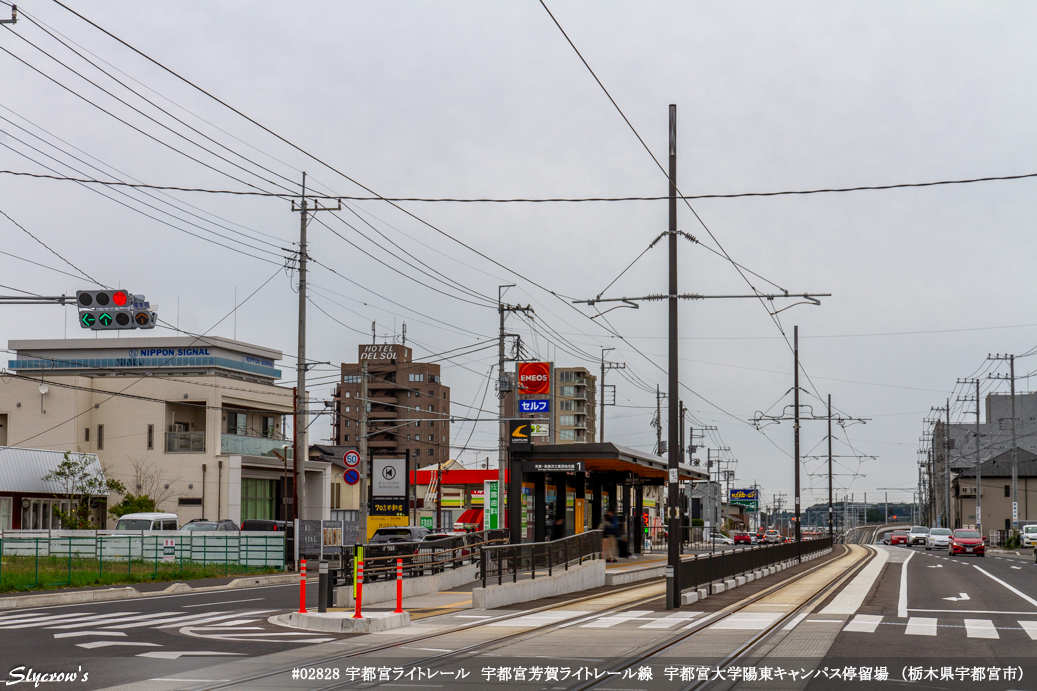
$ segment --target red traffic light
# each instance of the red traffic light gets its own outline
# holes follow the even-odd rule
[[[112,301],[115,305],[120,306],[125,306],[128,300],[128,297],[126,293],[122,291],[115,291],[112,296]]]

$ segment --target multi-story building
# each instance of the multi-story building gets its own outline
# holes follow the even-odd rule
[[[275,385],[282,373],[274,365],[281,357],[280,351],[221,337],[147,337],[10,341],[9,348],[18,354],[7,365],[13,376],[0,378],[0,445],[96,454],[107,475],[123,482],[129,494],[147,494],[158,501],[158,510],[178,513],[181,523],[195,518],[243,520],[250,518],[288,519],[286,498],[293,496],[290,426],[294,400],[292,389]],[[330,472],[327,463],[306,461],[302,519],[327,518]],[[122,501],[114,495],[108,502]]]
[[[553,432],[557,444],[596,442],[597,405],[596,387],[597,377],[584,368],[580,367],[564,368],[557,367],[553,369],[555,379],[553,383],[554,393]]]
[[[412,460],[413,469],[450,460],[450,389],[442,384],[439,365],[412,361],[412,349],[401,344],[364,344],[359,346],[358,363],[341,364],[341,381],[335,393],[334,435],[339,446],[358,448],[362,413],[366,405],[368,426],[367,447],[372,456],[407,456]],[[362,370],[367,364],[367,400],[362,397]]]

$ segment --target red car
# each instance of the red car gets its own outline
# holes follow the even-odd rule
[[[749,533],[745,532],[735,532],[733,539],[735,545],[739,544],[743,544],[752,545],[752,538]]]
[[[908,545],[908,535],[906,531],[894,531],[891,536],[890,543],[892,545],[899,545],[897,544]]]
[[[974,554],[981,557],[985,555],[985,546],[981,536],[976,530],[962,529],[953,531],[949,545],[949,550],[948,555],[953,556],[959,554]]]

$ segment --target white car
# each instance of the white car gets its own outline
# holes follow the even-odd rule
[[[912,526],[908,532],[908,545],[912,546],[916,544],[926,544],[927,535],[929,534],[930,530],[927,526]]]
[[[771,544],[778,544],[783,542],[783,538],[778,530],[770,529],[765,532],[764,537],[764,543]]]
[[[720,533],[714,533],[705,535],[705,541],[710,542],[715,542],[716,544],[733,545],[734,541],[733,539],[724,535]]]
[[[1023,526],[1021,535],[1022,545],[1025,547],[1033,547],[1037,546],[1037,524],[1032,524]]]
[[[951,536],[951,530],[946,528],[934,528],[930,530],[925,542],[925,550],[936,549],[948,549]]]

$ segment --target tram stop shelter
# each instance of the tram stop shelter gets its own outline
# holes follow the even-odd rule
[[[645,486],[665,486],[668,473],[668,462],[666,458],[606,442],[593,443],[541,445],[530,444],[526,449],[511,447],[507,510],[512,543],[547,540],[596,528],[607,510],[623,517],[631,547],[636,554],[641,552],[643,540],[634,537],[643,534],[643,500]],[[709,474],[682,462],[678,469],[679,481],[706,482]]]

